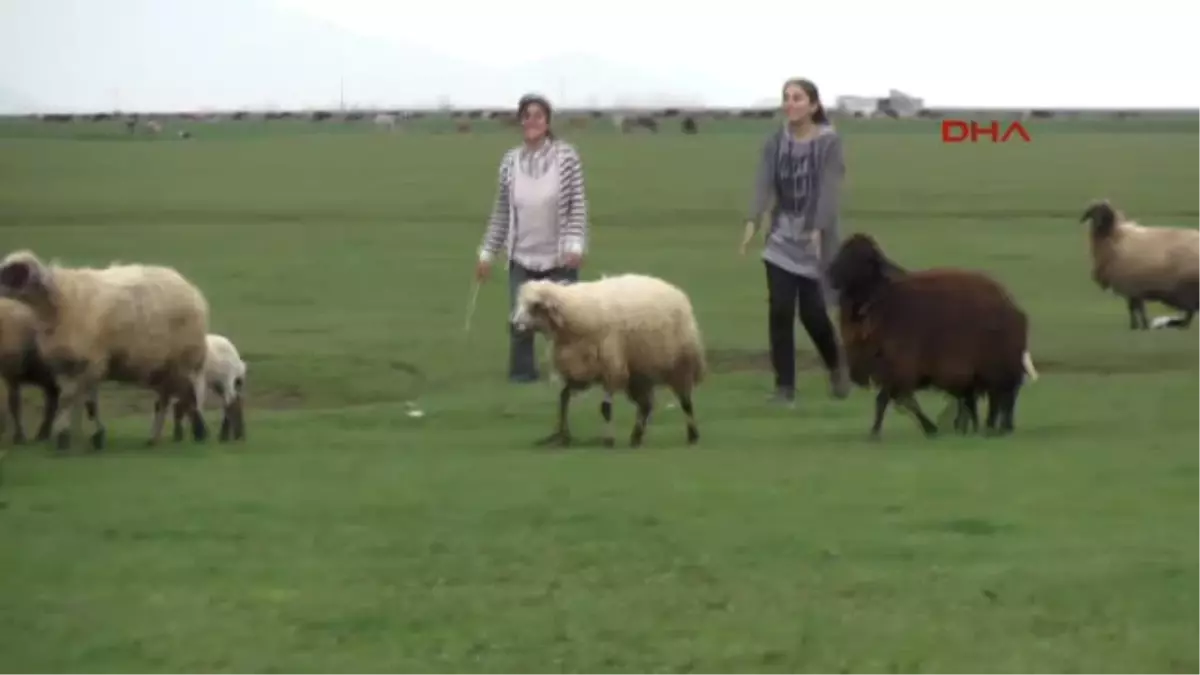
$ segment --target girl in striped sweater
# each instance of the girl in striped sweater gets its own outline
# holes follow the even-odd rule
[[[483,281],[489,277],[493,259],[503,246],[508,263],[510,308],[515,302],[517,290],[524,281],[535,279],[551,279],[563,282],[577,282],[582,260],[587,248],[588,222],[582,163],[573,145],[555,137],[551,129],[552,107],[544,97],[531,94],[519,99],[517,114],[523,130],[523,144],[507,151],[500,162],[497,191],[493,209],[480,249],[476,270],[476,280]],[[517,331],[510,326],[509,379],[515,382],[531,382],[538,380],[533,335]]]

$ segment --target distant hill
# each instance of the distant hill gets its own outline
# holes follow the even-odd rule
[[[444,98],[459,106],[509,105],[527,90],[542,91],[554,100],[564,93],[574,106],[596,97],[605,105],[620,97],[693,99],[706,88],[705,77],[658,74],[584,55],[548,59],[501,70],[375,37],[361,36],[317,18],[260,0],[209,0],[203,3],[152,0],[115,0],[103,3],[75,0],[65,12],[61,2],[20,2],[21,10],[0,9],[0,84],[28,94],[13,99],[26,110],[38,102],[44,111],[108,111],[116,108],[150,110],[263,107],[292,108],[337,107],[343,86],[348,105],[434,106]]]

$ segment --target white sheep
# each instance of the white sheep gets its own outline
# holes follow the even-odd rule
[[[558,429],[538,443],[571,443],[567,412],[572,394],[599,383],[607,394],[601,410],[605,420],[605,446],[613,446],[611,396],[622,391],[637,405],[637,417],[630,441],[632,447],[640,446],[653,405],[653,391],[657,384],[666,384],[674,391],[687,418],[687,443],[694,444],[699,437],[693,409],[692,391],[705,377],[707,368],[703,343],[688,296],[681,289],[661,279],[643,275],[627,274],[565,285],[546,280],[527,281],[520,288],[511,321],[518,330],[539,330],[553,341],[553,363],[564,384],[560,392]]]
[[[206,393],[209,389],[222,398],[223,417],[218,439],[223,442],[231,439],[244,441],[245,435],[243,400],[245,383],[248,366],[241,358],[234,344],[226,337],[211,333],[207,337],[207,354],[199,382],[196,387],[198,398],[196,406],[202,413]],[[186,412],[181,400],[175,404],[173,436],[177,441],[183,439],[182,418]]]
[[[13,444],[23,444],[26,439],[21,419],[21,402],[20,389],[22,385],[33,385],[42,389],[44,397],[43,418],[35,440],[41,441],[49,438],[51,424],[59,406],[59,389],[52,374],[36,346],[36,318],[31,309],[22,303],[8,298],[0,298],[0,377],[7,389],[8,412],[15,425]],[[0,416],[0,432],[4,430],[3,416]]]
[[[1092,261],[1092,279],[1103,289],[1109,289],[1127,299],[1131,330],[1170,326],[1180,328],[1188,327],[1200,306],[1200,231],[1193,229],[1145,226],[1128,219],[1105,200],[1092,203],[1082,217],[1081,222],[1091,221],[1090,238]],[[1181,317],[1158,317],[1151,325],[1147,320],[1144,304],[1147,300],[1159,302],[1183,312]]]
[[[0,296],[10,296],[29,306],[38,318],[37,346],[60,386],[61,407],[52,426],[60,449],[70,448],[72,428],[79,429],[83,404],[93,416],[100,383],[106,380],[142,385],[159,394],[150,444],[159,442],[170,398],[181,396],[193,415],[193,435],[198,442],[206,437],[203,419],[194,408],[200,396],[195,387],[205,361],[209,308],[203,293],[171,267],[115,263],[106,268],[69,268],[42,262],[34,253],[24,250],[10,254],[0,262]],[[97,415],[92,418],[96,428],[90,440],[97,450],[105,445],[105,429]]]

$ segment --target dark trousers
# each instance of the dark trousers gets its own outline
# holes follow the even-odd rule
[[[823,290],[818,280],[789,272],[765,261],[768,290],[769,319],[768,323],[772,365],[775,373],[775,385],[780,388],[795,389],[795,343],[794,328],[797,309],[802,324],[813,342],[827,368],[832,371],[839,365],[839,352],[835,329],[827,311]]]
[[[524,332],[518,331],[509,323],[510,339],[509,377],[511,380],[530,381],[538,379],[537,365],[535,353],[534,335],[532,331]],[[515,308],[517,292],[521,284],[529,280],[542,279],[575,282],[579,279],[579,270],[571,268],[558,267],[543,271],[530,270],[516,263],[509,263],[509,287],[510,313]]]

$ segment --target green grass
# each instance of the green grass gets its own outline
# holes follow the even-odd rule
[[[690,291],[709,345],[715,374],[696,394],[702,444],[687,449],[679,410],[661,409],[641,451],[581,448],[553,454],[531,447],[553,424],[555,392],[550,386],[507,384],[504,275],[483,290],[471,336],[461,330],[473,259],[493,193],[496,164],[511,135],[249,134],[159,142],[0,140],[0,251],[23,246],[80,265],[119,259],[171,263],[203,286],[213,307],[213,330],[233,337],[251,365],[247,444],[143,448],[150,394],[107,388],[100,405],[111,423],[107,452],[57,459],[41,446],[10,451],[0,492],[0,668],[6,671],[337,672],[797,672],[1194,672],[1198,671],[1197,332],[1129,332],[1122,302],[1090,284],[1082,212],[1088,200],[1106,195],[1144,222],[1196,227],[1197,133],[1035,131],[1033,144],[942,146],[935,132],[845,130],[850,173],[843,228],[874,233],[897,260],[911,267],[953,264],[991,271],[1013,290],[1032,317],[1032,351],[1043,378],[1022,391],[1012,438],[923,438],[911,418],[891,413],[879,444],[865,441],[873,404],[867,391],[832,402],[802,332],[799,406],[790,412],[766,407],[765,282],[760,260],[735,254],[762,130],[655,137],[572,132],[588,171],[594,234],[585,276],[631,270],[660,274]],[[585,439],[601,430],[594,392],[577,400],[573,427]],[[624,433],[632,425],[632,406],[621,400],[615,416]],[[410,399],[428,413],[419,421],[403,415]],[[936,413],[941,397],[921,398]]]

